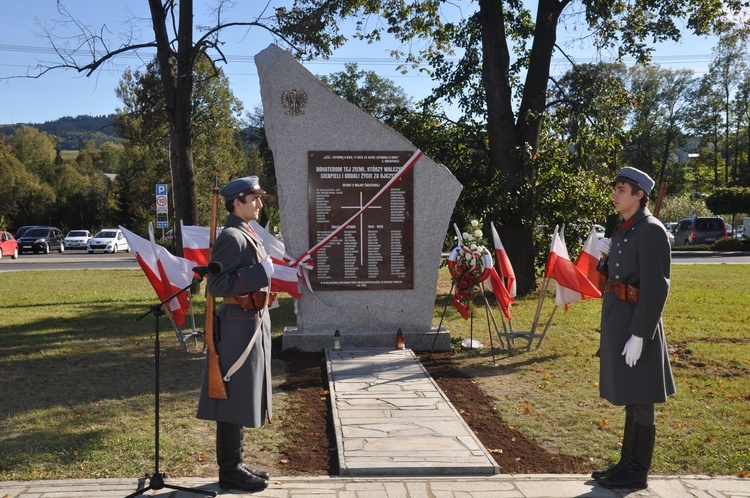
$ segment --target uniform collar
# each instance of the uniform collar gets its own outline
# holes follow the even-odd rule
[[[625,231],[641,221],[651,214],[647,207],[643,205],[639,210],[635,212],[633,216],[627,220],[622,220],[618,226],[618,230]]]

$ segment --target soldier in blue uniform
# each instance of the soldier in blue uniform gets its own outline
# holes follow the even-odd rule
[[[601,239],[600,248],[606,255],[599,270],[608,275],[602,299],[600,359],[600,395],[616,406],[625,406],[625,423],[620,462],[608,469],[594,472],[592,476],[600,485],[611,488],[646,488],[655,442],[655,403],[663,403],[675,390],[661,315],[666,302],[670,286],[671,251],[666,229],[647,209],[648,196],[653,189],[654,181],[645,173],[629,166],[620,170],[612,184],[614,188],[612,196],[615,208],[622,218],[609,239]]]
[[[259,427],[271,418],[271,325],[267,307],[267,294],[273,267],[260,238],[249,225],[250,221],[257,220],[262,206],[261,195],[266,193],[258,184],[258,177],[250,176],[232,181],[220,190],[228,213],[224,228],[215,241],[210,262],[221,264],[221,273],[208,277],[207,288],[211,295],[224,298],[218,317],[218,340],[216,347],[221,360],[222,373],[232,376],[227,383],[228,399],[213,399],[208,396],[208,367],[205,370],[197,414],[197,418],[217,421],[216,441],[217,461],[219,467],[219,483],[222,488],[257,492],[267,487],[269,476],[267,472],[256,470],[244,464],[243,439],[244,427]]]

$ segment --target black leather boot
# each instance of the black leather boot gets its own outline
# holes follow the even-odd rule
[[[595,480],[599,480],[617,471],[624,466],[627,459],[628,454],[632,453],[633,439],[632,440],[633,433],[632,429],[633,421],[633,417],[628,410],[626,414],[623,438],[621,450],[621,456],[619,462],[613,466],[603,470],[594,471],[590,476]]]
[[[222,489],[235,489],[249,491],[258,491],[264,489],[269,485],[267,479],[254,474],[247,470],[242,460],[243,454],[243,429],[241,425],[223,422],[217,422],[216,446],[217,462],[219,466],[219,484]]]
[[[647,487],[647,478],[651,466],[655,440],[655,426],[651,425],[633,424],[634,440],[633,450],[626,460],[625,465],[618,470],[605,477],[601,478],[598,482],[600,485],[609,488],[621,488],[644,489]]]

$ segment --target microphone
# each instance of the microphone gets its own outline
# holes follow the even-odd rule
[[[196,266],[191,270],[202,277],[208,274],[218,274],[222,272],[223,268],[222,264],[220,262],[212,261],[207,265],[203,266]]]

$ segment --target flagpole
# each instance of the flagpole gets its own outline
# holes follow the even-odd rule
[[[443,321],[445,315],[447,310],[447,308],[451,301],[451,296],[453,295],[454,283],[452,283],[444,309],[442,313],[440,321],[436,331],[432,346],[429,354],[427,360],[431,360],[432,356],[437,340]]]
[[[544,338],[546,334],[552,319],[555,313],[558,306],[556,305],[555,304],[549,318],[546,323],[543,331],[541,335],[538,340],[537,345],[535,349],[539,349]],[[528,346],[527,351],[530,351],[531,347],[531,341],[530,341]]]
[[[530,334],[533,336],[535,332],[538,322],[544,300],[546,296],[546,293],[550,278],[546,276],[543,281],[538,303],[534,319],[532,325]]]
[[[488,329],[490,338],[492,355],[493,359],[493,364],[495,364],[494,345],[493,341],[492,332],[490,329],[490,316],[494,325],[495,330],[500,340],[499,333],[499,329],[491,309],[488,299],[487,299],[483,282],[480,282],[480,286],[482,290],[482,294],[484,299],[487,316]]]
[[[503,325],[504,330],[504,334],[506,337],[506,342],[508,349],[509,353],[512,353],[512,347],[508,333],[503,316],[502,310],[498,302],[498,306],[500,313],[501,322]],[[494,327],[499,339],[502,343],[502,338],[500,334],[494,314],[490,313]],[[486,305],[489,307],[489,302],[483,293]],[[484,293],[484,283],[480,282],[483,292]]]

